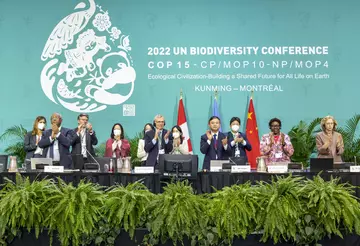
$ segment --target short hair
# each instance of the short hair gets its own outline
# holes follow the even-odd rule
[[[148,126],[149,125],[154,132],[155,130],[155,129],[153,125],[154,124],[148,123],[147,122],[144,126],[143,131],[143,138],[145,138],[145,130],[146,126]]]
[[[335,131],[338,124],[334,117],[329,115],[327,116],[325,116],[321,121],[320,126],[321,124],[321,128],[324,132],[326,129],[325,125],[327,120],[332,119],[334,123],[333,131],[334,129]]]
[[[52,115],[54,115],[54,114],[58,116],[60,120],[61,119],[62,120],[63,119],[61,114],[56,112],[52,114],[50,118],[51,119],[52,119]]]
[[[278,122],[279,123],[279,127],[281,127],[282,126],[281,121],[280,119],[276,118],[272,118],[269,122],[269,126],[270,128],[273,122]]]
[[[120,139],[124,139],[124,131],[123,126],[119,123],[115,123],[112,128],[110,137],[111,137],[112,140],[114,137],[115,136],[113,132],[116,125],[119,125],[121,130]]]
[[[165,120],[165,117],[163,115],[159,114],[158,114],[154,117],[154,121],[158,118],[164,118]]]
[[[85,113],[82,113],[78,115],[77,119],[78,119],[79,121],[80,117],[84,117],[84,116],[88,118],[86,119],[89,119],[89,115]]]
[[[230,121],[230,125],[235,121],[237,121],[240,125],[241,123],[241,121],[239,117],[232,117]]]
[[[220,118],[217,116],[214,116],[210,117],[210,118],[208,122],[209,125],[210,123],[213,119],[217,119],[221,122]]]

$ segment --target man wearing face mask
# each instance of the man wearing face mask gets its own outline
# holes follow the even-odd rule
[[[82,154],[82,155],[84,159],[84,163],[92,163],[97,161],[93,160],[91,156],[95,156],[95,152],[93,146],[93,145],[97,145],[98,141],[95,132],[92,127],[92,125],[88,122],[89,118],[88,114],[80,114],[77,119],[78,119],[78,127],[73,130],[76,132],[72,145],[72,154]],[[91,155],[90,155],[88,153],[89,151]]]
[[[51,117],[51,125],[52,123],[51,129],[44,131],[43,136],[38,144],[39,147],[44,149],[44,152],[47,158],[53,158],[53,165],[60,165],[64,166],[67,170],[72,168],[72,159],[70,153],[70,147],[75,135],[74,131],[68,128],[62,127],[62,116],[58,113],[54,113]]]
[[[241,122],[239,117],[232,117],[230,121],[230,125],[231,131],[227,133],[228,138],[228,142],[230,142],[230,148],[227,149],[227,154],[231,157],[245,157],[247,161],[247,159],[245,150],[250,151],[251,151],[252,148],[245,134],[239,131]]]
[[[165,120],[163,116],[161,115],[156,115],[154,119],[153,123],[155,127],[155,131],[150,131],[145,134],[145,146],[144,148],[148,155],[146,162],[147,167],[148,166],[156,166],[160,154],[168,154],[172,151],[173,147],[173,143],[171,139],[169,139],[170,132],[168,130],[164,129],[165,124]]]
[[[28,164],[31,158],[37,158],[46,157],[44,156],[43,155],[43,149],[41,149],[38,145],[38,144],[42,137],[43,133],[45,129],[46,121],[45,117],[41,116],[38,116],[35,120],[34,122],[32,131],[28,132],[26,135],[24,139],[24,149],[26,153],[26,160]]]

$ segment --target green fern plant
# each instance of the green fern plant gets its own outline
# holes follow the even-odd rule
[[[340,236],[342,239],[342,232],[338,229],[345,229],[346,233],[353,233],[360,234],[360,205],[357,198],[354,195],[354,187],[348,184],[339,184],[340,178],[333,178],[329,181],[326,181],[318,175],[312,180],[309,179],[305,181],[305,185],[300,190],[300,195],[305,203],[305,210],[303,218],[303,223],[298,223],[299,229],[299,237],[298,241],[302,242],[311,243],[316,242],[326,236],[334,234]]]
[[[213,193],[209,197],[209,215],[210,219],[216,226],[218,237],[222,239],[231,246],[234,237],[242,236],[244,238],[255,230],[256,226],[256,215],[261,208],[257,202],[260,194],[257,189],[252,188],[251,184],[249,182],[241,185],[234,185],[230,187],[226,187]]]
[[[320,122],[321,122],[321,118],[316,118],[308,124],[304,121],[300,121],[298,125],[294,126],[289,132],[288,134],[291,140],[291,142],[294,148],[294,153],[290,159],[294,162],[301,162],[304,166],[308,166],[310,157],[312,153],[316,151],[316,138],[315,134],[321,130],[319,126]]]
[[[27,130],[21,125],[16,126],[16,125],[6,129],[4,132],[0,137],[0,141],[4,142],[8,142],[11,144],[8,144],[4,151],[8,154],[12,156],[16,156],[17,160],[18,166],[22,166],[20,164],[24,163],[25,157],[26,157],[26,153],[24,149],[24,140],[26,133],[27,135]]]
[[[58,183],[57,193],[51,197],[46,202],[46,216],[45,225],[52,231],[57,231],[59,236],[60,241],[63,246],[70,245],[79,245],[83,236],[90,236],[93,232],[97,222],[100,220],[102,212],[101,210],[104,204],[105,196],[101,186],[91,183],[83,181],[82,179],[76,188],[71,183],[67,184],[59,178]]]
[[[135,182],[125,186],[120,185],[111,187],[107,191],[107,195],[105,205],[105,215],[109,223],[116,228],[123,228],[129,233],[131,238],[133,239],[136,228],[142,227],[141,219],[146,213],[146,208],[148,204],[153,198],[154,194],[149,191],[146,186],[139,182]]]
[[[172,241],[175,246],[178,242],[182,243],[185,236],[186,237],[192,240],[192,245],[206,241],[206,234],[210,241],[214,236],[206,233],[207,229],[206,202],[202,196],[195,195],[193,189],[187,180],[182,182],[172,183],[164,187],[164,193],[154,196],[147,209],[149,213],[147,220],[146,226],[150,233],[144,237],[144,242],[154,245],[158,244],[160,242],[165,243],[168,239]]]
[[[35,235],[38,236],[43,227],[45,218],[44,215],[44,204],[48,197],[51,197],[56,189],[53,180],[47,179],[30,182],[29,177],[23,178],[18,172],[16,175],[16,183],[6,178],[6,182],[0,192],[0,236],[5,234],[5,229],[8,228],[16,235],[16,231],[22,228],[26,228],[29,232],[33,229],[35,229]]]
[[[357,160],[360,160],[360,137],[356,134],[358,125],[360,120],[360,114],[356,114],[350,119],[346,121],[346,123],[344,127],[338,127],[337,130],[342,135],[344,143],[344,152],[342,156],[344,162],[353,162],[356,155]]]
[[[95,155],[99,157],[103,157],[105,154],[106,147],[106,143],[104,142],[102,143],[97,145],[94,149]]]
[[[130,145],[130,149],[131,163],[132,167],[139,166],[141,165],[141,160],[137,157],[137,153],[139,140],[143,138],[143,133],[141,132],[137,132],[133,138],[131,138],[127,137],[128,140]]]
[[[277,181],[273,178],[272,183],[268,183],[260,182],[258,188],[260,193],[258,197],[258,204],[262,209],[257,214],[257,230],[263,230],[262,242],[266,242],[270,237],[276,243],[283,239],[285,241],[295,241],[297,229],[296,222],[302,214],[302,210],[300,196],[301,183],[302,177],[292,177],[291,175],[287,177],[277,177]]]

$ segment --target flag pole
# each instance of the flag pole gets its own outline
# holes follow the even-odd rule
[[[254,93],[254,89],[252,89],[251,92],[251,98],[249,99],[253,99]]]
[[[215,90],[215,98],[217,101],[218,93],[217,89],[215,89]]]
[[[180,98],[181,100],[183,96],[183,92],[181,87],[180,92]]]

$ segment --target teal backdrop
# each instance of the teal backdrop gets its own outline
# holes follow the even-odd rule
[[[254,91],[254,102],[260,135],[268,131],[267,125],[270,118],[277,117],[283,121],[283,131],[287,132],[302,119],[307,121],[330,114],[335,116],[340,124],[358,112],[360,37],[360,2],[353,0],[336,1],[324,0],[311,1],[261,0],[205,0],[156,0],[152,1],[134,0],[101,0],[93,1],[57,0],[0,0],[0,103],[1,107],[0,133],[10,126],[21,124],[30,130],[36,116],[43,115],[49,118],[54,111],[63,114],[65,127],[77,127],[76,118],[80,111],[89,112],[91,121],[101,143],[108,138],[113,124],[119,122],[123,124],[126,135],[133,136],[141,130],[146,122],[151,122],[156,114],[165,115],[167,129],[176,124],[179,95],[182,88],[194,154],[202,156],[199,151],[200,137],[206,131],[215,91],[219,94],[219,106],[223,130],[229,130],[229,121],[232,116],[239,116],[243,121],[242,130],[245,126],[247,107],[252,88]],[[262,52],[265,47],[318,47],[318,54],[269,54]],[[239,52],[248,48],[249,54],[211,54],[212,50],[225,51],[224,47],[232,47]],[[209,47],[204,54],[190,54],[191,47]],[[2,141],[0,148],[1,153],[8,143]],[[176,55],[178,49],[188,53]]]

